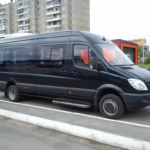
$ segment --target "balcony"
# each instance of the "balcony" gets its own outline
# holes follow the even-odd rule
[[[0,20],[1,20],[5,19],[5,16],[0,16]]]
[[[21,33],[30,33],[30,29],[25,29],[27,30],[21,30],[17,32]]]
[[[5,31],[0,31],[0,35],[5,35]]]
[[[29,18],[29,16],[22,16],[24,17],[20,17],[18,20],[18,21],[22,21],[30,19]]]
[[[0,15],[3,14],[5,14],[5,11],[0,11]]]
[[[0,30],[5,30],[5,26],[0,26]]]
[[[18,7],[18,11],[19,9],[28,8],[29,7],[29,3],[28,5],[21,4],[23,5],[19,5]]]
[[[46,15],[58,14],[61,13],[60,10],[58,11],[50,11],[52,12],[48,11],[47,11]]]
[[[29,33],[30,31],[30,27],[26,25],[26,26],[18,28],[18,32],[21,33]]]
[[[25,11],[21,13],[18,13],[18,16],[23,15],[29,13],[29,11]]]
[[[49,25],[48,24],[47,29],[54,28],[61,27],[61,25]]]
[[[18,27],[30,26],[29,25],[31,24],[22,24],[24,23],[18,25]]]
[[[0,32],[0,35],[5,35],[5,32]]]
[[[54,0],[45,0],[45,2],[49,2]]]
[[[46,5],[46,9],[50,9],[51,8],[60,6],[60,3],[54,5],[52,4],[48,4]]]
[[[19,18],[18,21],[22,21],[30,19],[28,18],[30,17],[25,17],[23,18]]]
[[[49,22],[58,21],[62,19],[59,17],[54,18],[50,18],[48,17],[46,21],[47,22]]]

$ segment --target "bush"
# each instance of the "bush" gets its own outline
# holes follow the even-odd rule
[[[145,59],[144,64],[150,64],[150,56],[148,56],[146,60]]]

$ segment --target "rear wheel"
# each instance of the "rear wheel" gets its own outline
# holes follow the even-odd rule
[[[10,101],[15,102],[19,101],[20,99],[20,95],[18,90],[15,85],[12,85],[8,88],[7,93],[8,97]]]
[[[121,98],[116,95],[112,94],[108,94],[104,96],[103,96],[100,101],[99,104],[100,111],[104,117],[112,119],[117,119],[121,117],[123,115],[124,111],[124,106],[122,101]]]

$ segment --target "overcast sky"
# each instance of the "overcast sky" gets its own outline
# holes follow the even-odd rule
[[[90,0],[91,4],[91,32],[103,35],[103,29],[104,31],[104,35],[110,39],[117,39],[115,38],[128,40],[132,39],[143,38],[147,39],[147,44],[150,45],[150,0],[141,0],[143,1],[135,0]],[[11,0],[0,0],[1,5],[2,4],[7,3]]]

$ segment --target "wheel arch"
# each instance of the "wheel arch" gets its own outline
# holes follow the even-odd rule
[[[120,97],[123,103],[125,108],[126,108],[125,105],[124,101],[120,93],[123,93],[124,91],[122,89],[115,85],[111,84],[105,84],[103,85],[98,88],[97,89],[94,96],[94,105],[93,103],[94,107],[96,107],[97,109],[98,105],[98,104],[100,100],[104,95],[109,94],[114,94]]]
[[[7,91],[8,87],[12,85],[16,85],[17,81],[15,79],[11,78],[9,80],[8,78],[5,88],[5,95],[7,95]]]

